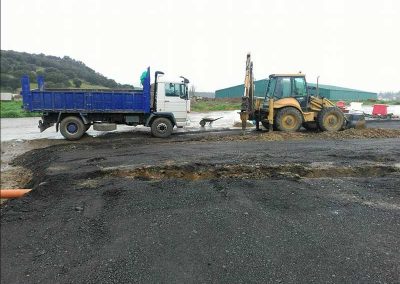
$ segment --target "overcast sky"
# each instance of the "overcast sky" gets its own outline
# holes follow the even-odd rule
[[[246,53],[251,51],[254,64],[255,79],[262,79],[273,73],[291,73],[301,71],[307,74],[308,82],[314,82],[319,74],[321,83],[372,91],[400,91],[400,0],[394,0],[244,0],[139,0],[88,1],[82,0],[1,0],[1,49],[60,56],[67,55],[84,63],[99,72],[122,83],[138,85],[140,74],[147,66],[174,75],[183,75],[189,78],[199,91],[213,91],[217,89],[243,83]]]

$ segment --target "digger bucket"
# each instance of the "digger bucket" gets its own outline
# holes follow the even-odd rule
[[[353,128],[358,129],[362,129],[366,128],[366,124],[365,117],[363,113],[359,113],[355,114],[346,114],[346,129]]]

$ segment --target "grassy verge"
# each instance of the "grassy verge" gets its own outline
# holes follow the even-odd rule
[[[385,104],[388,105],[400,105],[400,100],[366,100],[362,101],[352,100],[347,101],[345,100],[344,102],[348,105],[352,102],[360,102],[364,105]],[[342,101],[343,100],[332,100],[332,102],[337,103],[338,101]]]
[[[21,107],[22,107],[22,102],[20,101],[1,101],[1,118],[10,118],[31,117],[36,117],[41,115],[38,113],[25,112]]]
[[[236,110],[240,109],[241,103],[241,98],[231,98],[229,99],[205,99],[197,101],[192,101],[191,106],[191,111],[198,112],[219,111],[232,110]],[[385,104],[390,105],[400,105],[400,100],[392,100],[388,101],[378,100],[372,101],[371,99],[367,101],[362,101],[363,105]],[[350,101],[347,101],[346,104],[350,105]],[[338,101],[334,101],[335,104]]]
[[[212,99],[202,100],[196,101],[191,103],[191,111],[197,112],[218,111],[236,110],[240,109],[241,104],[241,100],[240,98],[238,99]]]
[[[400,105],[400,100],[387,100],[389,101],[381,100],[376,100],[374,101],[370,100],[366,100],[368,101],[363,101],[363,104],[366,105],[382,104],[393,105]]]

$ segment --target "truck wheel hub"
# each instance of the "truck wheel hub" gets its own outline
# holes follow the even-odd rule
[[[76,133],[78,129],[77,125],[74,123],[70,123],[67,125],[67,129],[69,133]]]
[[[165,123],[161,123],[157,125],[157,130],[162,133],[166,132],[168,128],[166,124]]]

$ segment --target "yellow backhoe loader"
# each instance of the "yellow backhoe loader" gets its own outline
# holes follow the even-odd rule
[[[246,62],[245,91],[242,100],[241,111],[240,115],[242,122],[242,129],[245,130],[247,120],[254,120],[258,131],[260,122],[267,129],[271,131],[276,130],[291,132],[298,131],[302,126],[308,130],[337,131],[347,127],[355,127],[360,128],[365,126],[365,118],[361,115],[349,115],[346,117],[342,111],[332,102],[325,98],[317,96],[311,96],[308,91],[305,75],[300,73],[296,74],[270,74],[265,98],[255,98],[254,93],[253,64],[249,53]]]

